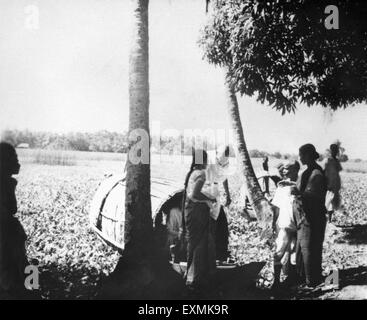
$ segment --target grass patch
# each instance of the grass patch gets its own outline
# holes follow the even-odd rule
[[[365,174],[367,173],[367,169],[361,168],[346,168],[344,171],[348,173],[358,173]]]
[[[363,174],[367,173],[367,170],[365,169],[360,169],[350,168],[352,169],[348,168],[344,170],[345,172],[352,173],[363,173]]]
[[[367,161],[358,161],[360,162],[353,161],[349,161],[341,164],[345,172],[350,173],[355,173],[366,174],[367,172]]]
[[[38,164],[48,165],[59,166],[73,166],[77,164],[76,157],[68,152],[67,151],[57,150],[38,150],[34,155],[33,161],[31,162]]]
[[[108,161],[119,161],[123,162],[126,158],[126,154],[120,153],[96,152],[65,150],[57,150],[35,149],[17,149],[17,151],[19,158],[22,162],[33,163],[47,164],[54,165],[63,165],[63,162],[67,163],[71,163],[71,165],[79,164],[82,162],[97,161],[101,162]]]

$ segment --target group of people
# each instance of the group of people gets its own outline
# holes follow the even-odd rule
[[[330,220],[334,210],[338,208],[340,204],[339,190],[341,185],[339,173],[342,169],[337,158],[338,152],[338,145],[330,146],[331,156],[327,161],[324,170],[317,162],[320,156],[312,144],[305,144],[299,150],[299,161],[307,168],[299,175],[301,166],[298,161],[287,161],[278,166],[280,178],[271,201],[274,209],[274,231],[276,235],[274,258],[274,281],[273,288],[279,288],[282,269],[288,276],[286,282],[313,288],[322,283],[322,251],[328,212]],[[186,177],[183,207],[183,220],[187,254],[186,286],[194,291],[206,286],[215,272],[217,261],[227,257],[227,249],[228,241],[223,240],[228,234],[228,223],[219,198],[219,184],[223,183],[228,205],[231,201],[228,186],[228,146],[224,152],[218,152],[215,160],[208,163],[208,153],[203,150],[195,150],[191,167]],[[220,246],[221,250],[216,250],[216,244]]]
[[[337,144],[330,145],[330,156],[327,160],[324,171],[316,161],[320,157],[312,144],[306,144],[299,149],[299,157],[302,164],[307,167],[299,176],[300,164],[296,161],[289,161],[280,165],[278,169],[282,179],[278,184],[272,202],[275,208],[274,221],[274,227],[276,234],[274,261],[274,283],[273,288],[278,289],[280,284],[280,276],[282,267],[288,275],[286,282],[290,284],[299,282],[304,283],[306,287],[313,288],[322,284],[322,254],[326,223],[328,214],[330,222],[334,211],[340,208],[340,196],[339,192],[341,187],[340,172],[342,168],[337,157],[339,152]]]
[[[300,165],[298,161],[288,161],[278,167],[281,178],[277,185],[272,202],[274,210],[274,230],[276,234],[274,261],[274,287],[280,286],[281,269],[286,269],[289,281],[296,279],[301,280],[309,287],[317,286],[322,280],[322,252],[327,216],[331,219],[333,211],[340,206],[339,192],[341,185],[339,173],[342,169],[337,157],[338,153],[338,145],[330,145],[331,155],[323,170],[317,162],[319,155],[313,145],[307,144],[298,149],[301,163],[307,168],[299,175]],[[183,209],[181,231],[187,261],[186,282],[188,289],[197,290],[208,284],[215,273],[217,264],[227,260],[229,256],[228,245],[228,222],[221,200],[220,184],[225,192],[225,207],[232,203],[227,179],[234,173],[229,161],[230,146],[226,146],[211,154],[203,150],[194,150],[191,167],[186,177],[182,205]],[[27,264],[25,245],[26,235],[22,226],[15,216],[17,209],[15,190],[17,182],[12,176],[19,173],[20,166],[15,149],[10,144],[1,142],[0,149],[0,291],[15,296],[24,291],[24,271]]]

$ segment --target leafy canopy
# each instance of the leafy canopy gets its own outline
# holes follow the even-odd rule
[[[281,0],[267,1],[245,0],[218,0],[213,2],[213,15],[204,29],[200,43],[204,50],[206,59],[211,63],[226,67],[229,81],[240,94],[251,96],[255,94],[261,103],[267,103],[283,113],[295,111],[297,103],[305,103],[309,106],[316,104],[334,109],[367,101],[367,1],[363,0],[326,1],[318,0]],[[339,8],[339,29],[326,29],[324,22],[328,16],[324,9],[331,3]]]

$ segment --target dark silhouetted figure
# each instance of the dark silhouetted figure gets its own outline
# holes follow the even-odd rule
[[[322,253],[326,222],[326,209],[325,205],[326,187],[326,179],[323,170],[315,161],[320,157],[315,148],[312,144],[305,144],[299,150],[300,161],[308,167],[298,179],[297,186],[301,196],[305,215],[304,220],[299,224],[299,228],[297,234],[297,266],[299,274],[309,287],[313,287],[319,285],[322,280]]]
[[[0,293],[13,298],[23,298],[26,292],[24,284],[25,278],[25,268],[28,263],[25,248],[26,235],[24,230],[18,219],[14,216],[17,211],[17,203],[15,193],[17,182],[12,176],[19,173],[20,167],[15,149],[9,144],[4,142],[0,142]]]
[[[267,156],[265,156],[263,160],[262,167],[263,165],[263,170],[266,172],[267,176],[264,176],[264,185],[265,193],[268,194],[269,194],[269,167],[268,162],[269,160]]]
[[[327,160],[325,167],[325,174],[327,181],[327,187],[326,202],[325,204],[328,212],[329,218],[329,222],[331,222],[333,213],[340,208],[341,204],[341,200],[340,195],[341,184],[340,171],[342,171],[342,167],[338,158],[339,152],[339,148],[337,144],[330,144],[330,156]]]

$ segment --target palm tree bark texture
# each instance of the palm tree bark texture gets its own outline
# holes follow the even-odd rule
[[[125,249],[114,271],[104,282],[100,291],[99,298],[106,299],[168,299],[180,296],[183,289],[184,283],[180,275],[173,271],[165,257],[160,256],[158,251],[154,248],[153,225],[151,213],[150,182],[150,164],[136,163],[130,159],[127,163],[125,216]],[[129,99],[130,103],[129,132],[136,130],[143,130],[149,134],[149,53],[148,12],[149,0],[133,0],[133,15],[131,41],[129,80]],[[130,141],[130,150],[138,143],[139,139]]]
[[[246,187],[250,201],[260,223],[263,237],[270,237],[272,233],[272,228],[273,210],[271,205],[267,199],[264,196],[254,172],[253,168],[244,137],[243,129],[239,111],[238,102],[234,88],[226,78],[225,84],[227,99],[227,106],[236,143],[241,170],[244,177]],[[245,194],[240,196],[246,196]]]
[[[149,43],[148,20],[148,10],[149,0],[133,0],[133,8],[132,27],[129,63],[129,134],[135,130],[142,130],[149,134]],[[132,163],[128,157],[127,162],[125,218],[125,254],[134,255],[143,253],[147,248],[153,227],[151,213],[150,184],[150,164],[141,163],[137,164]],[[130,143],[129,151],[135,144],[139,142],[135,137]],[[150,152],[148,149],[143,152]]]

